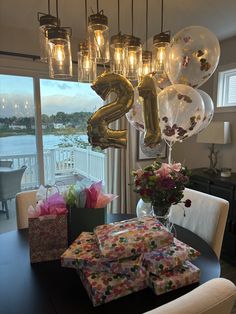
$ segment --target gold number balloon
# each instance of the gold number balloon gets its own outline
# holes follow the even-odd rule
[[[114,130],[107,127],[112,122],[122,117],[127,112],[131,109],[134,99],[134,90],[131,83],[127,79],[121,75],[113,73],[109,73],[105,72],[96,79],[92,87],[99,96],[105,101],[112,92],[116,94],[116,99],[112,102],[105,105],[100,108],[89,118],[87,126],[87,132],[89,140],[92,146],[99,146],[103,149],[110,147],[119,148],[126,147],[127,141],[127,130]]]
[[[143,105],[144,127],[145,127],[144,140],[144,144],[151,148],[155,147],[161,140],[161,132],[159,124],[159,110],[157,102],[157,92],[158,88],[161,91],[156,85],[153,76],[149,74],[144,76],[138,87],[139,95],[144,99]]]

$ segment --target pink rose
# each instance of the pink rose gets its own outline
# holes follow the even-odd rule
[[[181,167],[181,163],[175,163],[171,165],[171,169],[174,171],[179,172],[180,171],[182,166]]]
[[[169,164],[165,163],[162,163],[161,167],[155,171],[157,172],[155,173],[159,174],[159,175],[164,177],[169,176],[170,172],[171,172],[171,168]]]
[[[136,173],[137,177],[141,177],[143,174],[144,173],[142,169],[140,168],[136,170]]]

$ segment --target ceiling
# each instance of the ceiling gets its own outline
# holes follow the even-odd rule
[[[206,27],[215,33],[220,40],[228,38],[236,35],[236,0],[164,0],[164,30],[171,30],[172,35],[184,27],[191,25],[201,25]],[[36,39],[38,29],[37,12],[43,12],[47,13],[47,0],[0,0],[0,35],[4,33],[6,38],[8,30],[14,30],[21,31],[22,36],[30,33]],[[85,19],[84,0],[59,0],[59,16],[63,26],[71,26],[73,33],[73,43],[77,43],[85,38]],[[141,37],[143,43],[145,40],[145,0],[134,0],[134,35]],[[152,36],[160,32],[160,10],[161,0],[149,0],[149,30],[148,35],[150,45]],[[117,33],[117,0],[99,0],[99,9],[103,9],[109,20],[110,35]],[[122,33],[131,33],[131,0],[120,0],[120,25]],[[89,10],[88,15],[91,14],[91,8],[96,12],[96,0],[87,0]],[[51,0],[51,13],[55,16],[55,0]]]

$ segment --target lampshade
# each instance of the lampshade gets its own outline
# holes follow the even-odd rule
[[[64,79],[72,77],[72,69],[71,46],[70,41],[71,33],[71,29],[69,28],[56,27],[48,30],[49,53],[49,72],[50,78],[55,78]]]
[[[111,70],[115,73],[120,74],[122,75],[124,71],[124,48],[123,37],[120,32],[118,34],[111,37],[111,43],[110,47],[111,55]]]
[[[151,72],[152,72],[152,55],[151,51],[149,51],[145,50],[144,52],[143,50],[142,57],[142,76],[144,76]]]
[[[87,41],[83,41],[85,42],[80,42],[79,46],[78,57],[78,81],[80,82],[89,83],[94,81],[96,77],[96,63],[94,60],[90,59],[89,51],[89,47],[88,46]]]
[[[132,81],[136,81],[140,75],[142,70],[142,47],[140,38],[135,37],[131,35],[124,35],[124,52],[125,56],[124,65],[124,74],[128,79]]]
[[[50,28],[57,27],[59,24],[60,26],[60,21],[55,17],[49,14],[44,14],[39,12],[38,14],[38,18],[40,25],[39,30],[40,50],[40,61],[43,62],[47,63],[48,61],[48,31]]]
[[[230,126],[230,122],[216,121],[215,121],[208,124],[210,125],[197,135],[197,142],[200,143],[220,144],[226,144],[231,142]]]
[[[101,64],[106,63],[110,61],[109,38],[108,18],[103,14],[103,10],[97,13],[89,16],[88,21],[88,35],[89,41],[90,57],[94,60],[99,64]]]
[[[164,69],[165,60],[166,48],[169,44],[170,40],[170,33],[168,32],[162,32],[154,36],[153,41],[152,58],[153,56],[153,71],[157,72],[158,73],[163,73]]]

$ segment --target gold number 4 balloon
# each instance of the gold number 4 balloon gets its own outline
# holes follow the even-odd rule
[[[156,146],[161,140],[161,132],[159,124],[159,110],[157,102],[157,91],[161,91],[156,85],[153,76],[150,74],[144,76],[138,87],[139,94],[143,99],[143,106],[144,126],[145,130],[144,137],[144,142],[145,146],[152,148]]]
[[[134,90],[131,83],[123,76],[118,74],[105,72],[96,79],[92,87],[99,96],[105,101],[112,92],[117,96],[115,100],[103,106],[96,111],[89,119],[87,125],[87,132],[89,141],[92,146],[99,146],[103,149],[110,147],[119,148],[126,147],[127,141],[127,130],[114,130],[108,127],[110,123],[122,117],[127,112],[131,109],[134,99]]]

